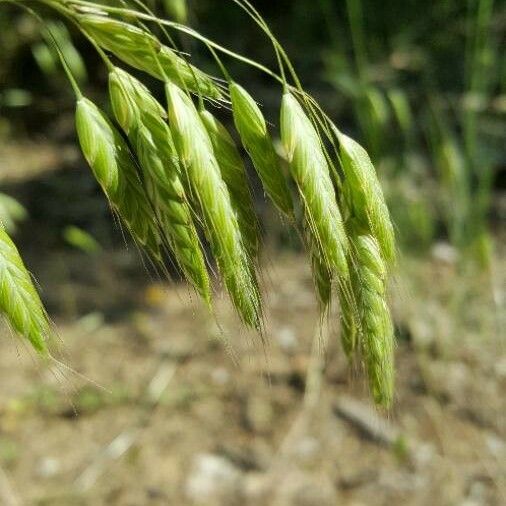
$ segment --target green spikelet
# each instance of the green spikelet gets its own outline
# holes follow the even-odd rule
[[[76,15],[78,22],[95,41],[103,48],[111,52],[117,57],[133,67],[146,72],[161,80],[165,80],[165,76],[187,90],[197,94],[201,94],[207,98],[218,99],[222,98],[222,93],[211,77],[187,62],[168,47],[164,45],[150,33],[128,23],[109,17],[90,14]]]
[[[227,187],[221,176],[219,165],[215,158],[210,138],[191,99],[173,83],[167,83],[166,87],[169,105],[169,119],[179,157],[186,170],[192,191],[192,196],[202,215],[207,235],[224,281],[232,300],[244,322],[250,326],[260,330],[262,315],[261,302],[256,280],[254,276],[254,268],[248,256]]]
[[[232,83],[229,87],[235,124],[244,146],[251,158],[263,185],[265,191],[280,211],[293,220],[294,210],[292,198],[285,178],[281,170],[279,159],[276,153],[263,115],[255,101],[247,91],[238,84]]]
[[[348,242],[339,208],[330,176],[328,163],[324,154],[319,136],[311,122],[294,96],[289,93],[285,93],[282,100],[281,111],[281,136],[289,161],[291,173],[298,186],[310,227],[310,231],[314,236],[314,241],[319,244],[323,253],[322,260],[330,270],[344,277],[348,276],[347,254]]]
[[[121,69],[116,69],[110,73],[109,86],[112,108],[117,121],[127,134],[137,154],[143,173],[147,192],[177,263],[186,277],[209,305],[211,297],[210,283],[201,246],[181,179],[179,162],[170,130],[162,116],[166,114],[161,106],[141,83]]]
[[[222,177],[228,187],[231,198],[248,252],[253,259],[257,259],[259,246],[259,227],[244,165],[242,159],[232,138],[224,126],[208,111],[201,111],[200,116],[212,142],[214,153],[219,165]]]
[[[77,101],[76,114],[76,126],[80,144],[85,157],[91,167],[96,178],[106,194],[115,195],[118,191],[120,173],[119,175],[118,149],[121,143],[117,143],[113,128],[105,116],[92,102],[85,98],[83,98]]]
[[[93,102],[83,97],[78,100],[76,111],[76,126],[81,149],[95,176],[107,197],[112,207],[119,215],[136,241],[147,249],[150,254],[156,259],[160,259],[160,251],[159,247],[161,242],[157,225],[152,208],[140,181],[130,152],[124,140],[105,115]]]
[[[378,242],[373,236],[363,233],[354,235],[353,244],[353,253],[355,258],[354,273],[352,277],[355,293],[357,298],[361,323],[361,349],[368,375],[370,387],[375,401],[382,406],[389,407],[393,399],[394,381],[394,331],[389,309],[385,299],[386,285],[385,287],[386,268]]]
[[[358,287],[358,281],[356,275],[355,270],[351,268],[350,276],[350,280],[343,282],[339,288],[339,297],[340,313],[341,329],[340,334],[342,346],[349,360],[351,360],[359,345],[360,329],[361,324],[358,311],[357,302],[355,299],[355,291],[353,287]]]
[[[332,274],[325,262],[321,261],[323,257],[320,246],[316,242],[308,224],[307,220],[304,220],[304,239],[306,243],[306,247],[309,252],[311,263],[311,268],[313,280],[320,309],[320,314],[323,315],[327,312],[331,300],[332,284]]]
[[[147,115],[138,133],[136,151],[147,182],[148,195],[152,196],[155,207],[158,211],[162,229],[166,232],[169,244],[179,266],[190,283],[194,286],[205,301],[210,305],[211,299],[210,282],[199,238],[192,217],[181,180],[175,166],[170,167],[171,163],[175,165],[174,147],[172,143],[170,131],[165,123],[158,118]]]
[[[30,276],[16,247],[1,225],[0,227],[0,310],[7,319],[13,329],[22,336],[29,340],[36,351],[42,354],[47,354],[46,340],[50,334],[50,325],[44,308]]]
[[[361,225],[370,229],[380,246],[383,257],[390,264],[395,262],[395,237],[393,227],[383,193],[373,165],[367,153],[357,142],[340,132],[334,127],[340,146],[341,163],[350,192],[355,217],[360,221]]]
[[[114,116],[118,123],[128,136],[133,132],[141,119],[140,112],[145,113],[149,113],[155,117],[166,118],[167,114],[162,106],[153,96],[146,86],[127,72],[115,66],[109,73],[108,83],[109,89],[109,95]]]

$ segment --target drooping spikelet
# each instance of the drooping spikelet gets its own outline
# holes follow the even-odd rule
[[[221,175],[229,190],[231,200],[237,215],[238,222],[242,232],[246,247],[251,258],[255,259],[258,255],[259,241],[259,226],[256,216],[252,197],[243,161],[232,138],[222,123],[217,120],[213,114],[205,110],[200,112],[200,116],[212,142],[215,156],[221,171]]]
[[[2,226],[0,226],[0,310],[6,317],[12,328],[22,336],[28,339],[37,352],[44,354],[48,351],[46,340],[50,334],[50,325],[45,311],[37,291],[30,276],[16,247]]]
[[[198,234],[192,219],[191,210],[186,198],[184,188],[179,174],[175,169],[175,148],[172,142],[170,131],[165,123],[158,117],[154,117],[148,114],[143,119],[143,123],[138,132],[136,150],[145,178],[148,193],[152,198],[161,224],[162,230],[166,233],[170,247],[174,254],[176,261],[190,283],[194,286],[205,301],[210,305],[211,297],[210,282]]]
[[[109,95],[114,116],[118,123],[128,136],[133,132],[141,119],[140,112],[148,113],[161,118],[166,118],[167,114],[162,106],[153,96],[147,87],[140,81],[127,72],[115,66],[109,73],[108,85],[109,87]]]
[[[143,174],[147,193],[155,210],[161,229],[165,235],[176,261],[188,280],[205,300],[210,304],[210,283],[197,231],[193,222],[190,206],[186,198],[177,154],[170,130],[162,116],[166,115],[165,111],[148,90],[136,79],[120,69],[115,69],[110,73],[109,85],[112,108],[117,121],[127,134],[137,154]]]
[[[348,275],[347,257],[348,242],[339,208],[330,176],[329,167],[317,132],[296,98],[291,93],[285,93],[282,100],[281,111],[281,136],[287,155],[292,175],[297,184],[302,199],[310,229],[316,243],[320,245],[324,262],[330,270],[344,277]]]
[[[112,52],[115,56],[128,64],[157,78],[163,80],[167,77],[182,87],[194,93],[202,95],[207,98],[218,99],[222,97],[222,93],[211,77],[188,63],[171,49],[161,43],[158,39],[148,32],[138,27],[111,17],[89,14],[81,14],[76,16],[78,22],[93,39],[103,48]]]
[[[87,98],[83,97],[77,101],[76,116],[76,126],[81,149],[95,176],[107,197],[112,207],[119,215],[136,241],[147,249],[151,256],[158,259],[160,255],[160,245],[161,241],[158,228],[151,205],[147,197],[138,175],[137,170],[128,147],[119,133],[100,109]]]
[[[351,197],[354,215],[360,221],[361,225],[370,229],[380,246],[383,257],[387,263],[393,263],[395,259],[395,237],[393,227],[383,193],[373,165],[366,151],[354,140],[340,132],[334,126],[334,130],[339,141],[342,166]]]
[[[189,97],[173,83],[166,83],[170,123],[180,160],[186,170],[192,193],[192,197],[197,204],[203,218],[207,235],[224,281],[232,300],[244,322],[249,326],[260,329],[262,313],[261,302],[253,267],[247,252],[226,184],[222,178],[219,166],[214,155],[212,143],[195,106]]]
[[[339,288],[338,295],[339,295],[340,317],[341,326],[340,331],[341,344],[349,360],[351,360],[358,347],[360,334],[361,323],[359,317],[359,311],[355,297],[355,292],[354,287],[357,286],[356,274],[352,268],[350,274],[350,279],[343,283]]]
[[[332,283],[332,273],[325,262],[322,259],[324,258],[319,244],[315,241],[314,236],[311,232],[309,224],[305,218],[303,224],[304,236],[304,240],[306,243],[306,247],[309,253],[311,262],[311,269],[313,280],[320,309],[320,314],[325,315],[331,301]]]
[[[261,180],[265,191],[280,211],[290,218],[293,218],[294,211],[292,198],[285,178],[281,170],[279,159],[276,153],[263,115],[255,101],[247,91],[236,83],[232,83],[229,88],[235,125],[240,135],[243,145],[251,158]]]
[[[387,271],[378,241],[371,235],[366,233],[356,233],[353,239],[354,270],[352,278],[354,292],[357,298],[361,328],[361,349],[369,379],[370,387],[374,398],[377,403],[386,407],[390,406],[393,398],[394,380],[394,331],[389,309],[386,302],[386,280]]]

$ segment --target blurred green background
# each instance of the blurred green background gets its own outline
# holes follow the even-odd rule
[[[495,0],[388,0],[267,0],[254,2],[288,52],[305,86],[341,128],[368,148],[388,198],[402,255],[391,292],[399,344],[398,403],[391,419],[369,410],[364,386],[348,368],[333,338],[328,346],[318,407],[307,408],[303,401],[312,335],[318,322],[316,310],[302,295],[313,292],[299,244],[266,203],[251,170],[257,208],[264,224],[268,283],[272,355],[266,367],[261,349],[242,348],[237,322],[221,307],[221,321],[230,339],[257,367],[234,367],[232,358],[210,338],[222,335],[182,287],[152,278],[111,218],[108,206],[76,147],[73,95],[54,53],[37,22],[9,3],[0,3],[0,215],[43,288],[42,295],[61,332],[73,368],[112,391],[110,395],[88,383],[70,386],[20,356],[7,333],[1,344],[12,349],[1,359],[0,378],[7,378],[0,394],[0,469],[5,468],[8,500],[40,504],[288,504],[504,504],[506,358],[504,344],[506,176],[506,3]],[[226,46],[275,69],[275,56],[265,36],[230,0],[152,0],[147,2],[157,13],[186,23]],[[90,96],[107,109],[106,71],[92,47],[57,16],[42,10],[76,77]],[[253,91],[273,125],[277,125],[281,90],[268,78],[247,66],[225,59],[233,78]],[[220,74],[204,47],[186,37],[180,44],[207,71]],[[166,374],[172,382],[155,403],[150,396],[150,382]],[[284,434],[308,410],[308,420],[287,444]],[[160,84],[143,76],[153,91],[162,97]],[[80,453],[73,442],[78,434],[84,438]],[[119,437],[125,451],[109,449]],[[165,369],[172,367],[180,371],[174,380]],[[46,445],[34,441],[43,437],[48,434]],[[264,376],[271,365],[272,382]],[[349,458],[358,462],[347,469]]]
[[[371,154],[385,185],[402,244],[419,252],[425,251],[435,240],[446,239],[461,252],[486,265],[491,254],[492,240],[489,231],[503,216],[500,202],[494,201],[494,191],[504,189],[505,99],[506,67],[504,53],[505,10],[502,3],[490,0],[418,2],[390,2],[380,5],[372,1],[302,1],[255,2],[289,52],[308,90],[316,96],[340,126],[360,139]],[[72,142],[74,135],[72,124],[73,97],[54,55],[35,20],[4,3],[0,16],[2,53],[0,57],[0,71],[2,119],[0,125],[1,139],[38,139]],[[204,1],[190,3],[168,0],[149,3],[161,14],[178,16],[221,43],[275,68],[275,59],[271,47],[256,26],[233,3]],[[106,105],[105,89],[106,73],[91,46],[55,18],[50,27],[60,43],[75,73],[88,91]],[[276,123],[280,92],[269,79],[244,65],[229,60],[231,75],[253,89],[266,108],[268,117]],[[82,222],[86,202],[80,201],[76,208],[53,217],[59,227],[76,224],[97,227],[93,220]],[[181,45],[203,66],[218,73],[204,47],[185,38]],[[96,206],[89,189],[82,195],[90,198],[92,209]]]

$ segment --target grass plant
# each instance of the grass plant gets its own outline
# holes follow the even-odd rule
[[[386,297],[387,266],[395,260],[395,238],[387,207],[374,168],[365,150],[337,129],[317,102],[305,91],[288,56],[254,6],[246,0],[233,0],[266,35],[274,50],[279,68],[275,71],[222,46],[177,21],[160,19],[139,1],[114,4],[84,1],[33,0],[36,15],[38,7],[53,9],[82,32],[98,51],[109,71],[109,87],[113,116],[127,137],[127,141],[105,113],[82,93],[60,50],[61,61],[77,97],[76,126],[81,149],[112,208],[134,239],[157,262],[162,262],[164,247],[169,246],[183,274],[207,303],[211,304],[210,284],[197,229],[201,230],[208,242],[222,280],[243,323],[263,333],[262,299],[257,278],[259,242],[259,230],[243,162],[232,137],[211,111],[213,106],[230,105],[237,133],[260,178],[264,191],[283,216],[300,231],[309,252],[320,307],[326,313],[336,286],[343,304],[343,322],[349,337],[343,340],[348,356],[359,355],[367,369],[374,400],[387,407],[393,399],[393,332]],[[10,239],[2,231],[3,277],[0,306],[14,328],[42,352],[47,323],[39,298]],[[265,119],[254,97],[232,79],[221,57],[233,58],[262,72],[280,86],[280,133],[290,173],[285,174]],[[190,63],[188,57],[179,52],[168,31],[182,32],[200,42],[209,49],[227,84]],[[141,81],[129,74],[128,65],[165,82],[166,104],[160,104]],[[127,65],[123,69],[112,57]],[[336,149],[330,152],[329,141]]]

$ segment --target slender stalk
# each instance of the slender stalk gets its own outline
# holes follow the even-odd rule
[[[207,44],[206,45],[211,54],[215,60],[221,71],[228,83],[232,83],[232,79],[230,75],[219,56],[215,50],[211,45]]]
[[[351,32],[354,49],[354,53],[358,75],[362,85],[365,81],[365,71],[367,64],[367,58],[363,27],[363,12],[361,0],[348,0],[346,1]]]
[[[206,37],[190,27],[171,21],[162,19],[152,15],[142,13],[134,10],[100,4],[100,8],[105,12],[117,14],[135,19],[142,19],[146,21],[152,21],[186,34],[228,56],[257,69],[268,75],[283,85],[283,78],[270,69],[258,62],[231,50]],[[63,6],[52,0],[36,0],[56,9],[65,10],[69,15],[75,16],[76,12]],[[81,6],[88,8],[96,8],[96,4],[82,0],[75,0],[72,2],[76,7]]]
[[[270,30],[267,24],[259,13],[250,3],[246,1],[242,2],[239,0],[232,0],[233,4],[234,3],[243,10],[254,20],[267,35],[272,41],[281,77],[283,81],[283,88],[285,92],[287,89],[287,83],[286,78],[285,71],[279,48],[279,43]]]
[[[79,29],[83,34],[89,41],[97,52],[103,61],[109,71],[113,70],[114,69],[114,65],[112,63],[110,59],[106,54],[96,42],[89,34],[87,31],[82,28],[77,24]]]
[[[317,103],[308,93],[304,91],[300,80],[291,61],[283,47],[275,37],[265,21],[257,9],[247,0],[231,0],[237,5],[245,11],[265,33],[271,41],[274,47],[277,57],[282,57],[289,70],[291,76],[295,83],[296,87],[287,87],[285,80],[283,84],[284,92],[290,91],[298,94],[302,100],[311,117],[313,124],[318,128],[322,130],[331,144],[335,155],[339,160],[339,151],[335,143],[335,137],[332,132],[333,123],[323,110]],[[341,185],[341,179],[332,161],[327,149],[322,143],[323,149],[337,185]],[[280,66],[282,69],[282,62]],[[283,80],[285,78],[283,73]]]
[[[51,30],[47,27],[45,22],[39,14],[31,8],[24,4],[13,0],[4,0],[7,2],[20,7],[31,15],[41,24],[43,29],[48,35],[52,43],[61,63],[65,73],[69,81],[77,99],[80,99],[83,95],[76,81],[61,49],[59,46],[58,42]]]

